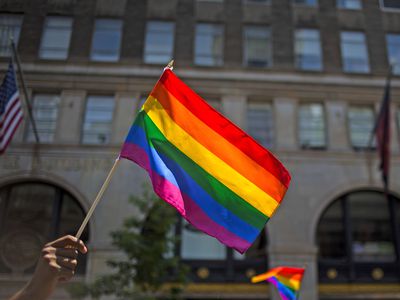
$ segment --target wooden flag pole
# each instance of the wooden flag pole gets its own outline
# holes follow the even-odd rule
[[[118,156],[113,165],[107,177],[102,186],[88,212],[80,227],[77,232],[75,236],[76,238],[80,239],[81,236],[84,230],[94,211],[102,197],[102,196],[107,188],[112,177],[120,160],[120,156]],[[164,69],[164,70],[168,68],[172,70],[173,66],[174,60],[171,60],[168,64]]]
[[[113,165],[108,175],[96,197],[80,227],[75,236],[79,240],[81,236],[95,209],[102,197],[102,196],[107,188],[112,177],[120,160],[120,156],[118,156]]]

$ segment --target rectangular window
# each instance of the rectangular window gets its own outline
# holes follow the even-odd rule
[[[380,0],[380,5],[382,9],[393,10],[400,11],[400,1],[398,0]]]
[[[272,108],[271,104],[265,103],[249,103],[247,110],[247,130],[249,134],[257,141],[262,145],[267,148],[271,148],[273,145],[273,129],[272,112]]]
[[[174,44],[174,36],[175,24],[171,22],[153,21],[149,21],[147,24],[146,33],[144,53],[144,62],[150,64],[161,64],[165,65],[171,60],[173,56]]]
[[[246,66],[257,67],[267,67],[272,65],[271,44],[271,38],[270,29],[267,27],[248,26],[244,28],[244,56],[245,60],[244,63]]]
[[[87,100],[84,122],[83,126],[82,143],[85,144],[106,144],[110,142],[111,131],[112,127],[113,116],[114,106],[114,97],[106,96],[89,96]]]
[[[352,147],[357,150],[367,148],[370,141],[371,135],[374,125],[375,120],[373,106],[350,106],[348,113],[348,119],[350,140]]]
[[[63,60],[67,58],[69,49],[72,27],[72,18],[68,17],[47,17],[45,23],[45,27],[43,32],[39,54],[40,58],[46,59]]]
[[[197,24],[196,28],[195,47],[195,57],[194,61],[196,65],[203,66],[219,66],[223,65],[223,35],[224,33],[222,25],[212,24]]]
[[[338,8],[347,9],[351,9],[358,10],[362,9],[362,5],[361,0],[337,0],[337,6]]]
[[[60,100],[60,96],[53,94],[36,94],[33,99],[33,104],[32,111],[38,133],[40,141],[40,143],[50,143],[54,141],[54,138],[57,124],[58,112]],[[30,122],[29,122],[27,134],[27,141],[32,142],[36,141],[34,133]]]
[[[95,21],[95,26],[92,43],[91,56],[91,60],[95,61],[99,61],[114,62],[119,60],[120,53],[120,49],[122,33],[122,20],[106,19],[99,19]]]
[[[341,32],[341,49],[343,70],[346,72],[355,73],[368,73],[370,69],[369,68],[369,62],[365,34],[361,32]]]
[[[312,6],[315,6],[317,4],[317,0],[293,0],[294,3],[297,4]]]
[[[296,68],[303,70],[313,70],[318,71],[322,69],[322,55],[320,41],[320,35],[319,30],[311,29],[298,29],[295,33],[295,50]]]
[[[299,137],[300,147],[307,149],[314,149],[324,148],[326,145],[326,137],[324,109],[322,104],[312,103],[314,104],[304,104],[300,105],[299,112]]]
[[[181,258],[189,260],[202,260],[206,259],[221,260],[226,259],[226,247],[214,238],[198,230],[186,221],[183,221],[182,227],[181,240]]]
[[[393,66],[392,70],[393,74],[400,75],[400,34],[387,34],[386,36],[388,56],[389,63]]]
[[[16,46],[18,44],[22,23],[23,17],[22,15],[0,14],[0,56],[3,57],[11,56],[12,50],[10,46],[10,38],[14,38],[13,39]]]
[[[271,0],[244,0],[242,1],[246,4],[270,4],[271,2]]]

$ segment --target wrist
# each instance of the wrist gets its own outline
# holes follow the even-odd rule
[[[20,300],[29,300],[33,299],[38,300],[46,300],[51,293],[52,289],[49,284],[35,282],[34,280],[30,280],[22,290],[20,296],[21,297],[17,299]]]

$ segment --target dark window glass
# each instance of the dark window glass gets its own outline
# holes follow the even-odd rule
[[[98,19],[95,23],[95,27],[93,36],[91,54],[91,59],[95,61],[106,61],[113,62],[119,60],[121,39],[122,35],[122,20],[104,19]]]
[[[344,195],[330,205],[322,215],[317,230],[317,238],[319,249],[319,276],[321,282],[398,282],[400,278],[398,266],[400,262],[400,200],[390,195],[375,191],[359,191]]]
[[[322,258],[327,258],[344,259],[346,255],[345,240],[345,235],[343,218],[342,201],[336,201],[329,207],[323,215],[320,223],[318,227],[318,232],[319,256]]]
[[[385,8],[394,9],[400,9],[400,1],[396,0],[381,0],[381,6]]]
[[[37,260],[40,254],[40,251],[45,243],[58,237],[68,234],[74,235],[77,231],[84,218],[84,211],[77,201],[72,195],[60,188],[44,183],[31,182],[10,185],[0,189],[0,240],[8,242],[0,244],[0,274],[28,274],[33,272]],[[77,271],[78,274],[84,274],[86,267],[86,256],[79,257],[79,263]],[[82,236],[82,240],[87,241],[89,237],[87,227]]]
[[[7,57],[11,55],[12,51],[10,45],[10,38],[13,38],[15,45],[17,45],[19,40],[20,33],[23,19],[23,15],[4,14],[0,14],[0,57]]]

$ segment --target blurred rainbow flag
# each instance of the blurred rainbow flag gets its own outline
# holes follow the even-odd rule
[[[267,150],[260,146],[257,142],[214,109],[177,77],[170,69],[166,68],[141,109],[130,130],[121,151],[120,156],[136,163],[147,171],[151,179],[154,191],[163,199],[177,209],[186,220],[198,229],[216,238],[223,243],[243,253],[249,248],[279,205],[289,187],[290,175],[283,165]]]
[[[296,300],[300,289],[302,277],[303,277],[305,269],[304,268],[288,267],[276,267],[262,274],[251,277],[251,282],[255,283],[263,281],[267,281],[273,284],[277,288],[282,300]]]

